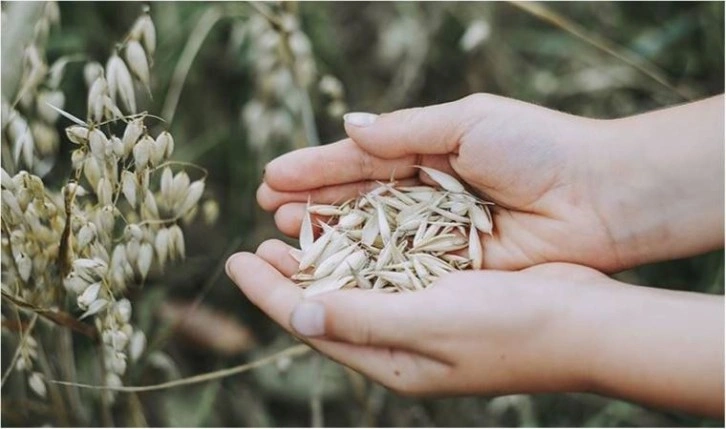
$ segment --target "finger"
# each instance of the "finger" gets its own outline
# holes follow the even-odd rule
[[[274,215],[276,225],[281,232],[291,237],[298,237],[299,235],[303,216],[304,216],[306,208],[306,204],[300,203],[287,203],[279,208]]]
[[[431,349],[431,339],[426,335],[427,327],[426,315],[420,312],[429,312],[431,307],[422,292],[415,294],[396,294],[358,289],[348,289],[321,294],[302,300],[292,313],[290,323],[295,332],[303,337],[324,339],[374,347],[389,347],[415,351],[428,354],[438,352],[435,348]]]
[[[345,127],[348,136],[365,150],[376,156],[389,159],[418,154],[442,154],[457,153],[461,138],[474,123],[475,113],[472,108],[471,97],[452,102],[425,107],[400,110],[380,115],[357,112],[344,115]]]
[[[265,183],[270,187],[279,191],[303,191],[328,186],[367,180],[386,180],[392,177],[401,178],[413,176],[416,172],[413,166],[416,157],[412,156],[396,159],[383,159],[372,155],[364,150],[350,139],[345,139],[338,142],[322,146],[305,148],[290,152],[279,157],[267,164],[265,168]]]
[[[412,387],[408,390],[414,390],[417,383],[434,378],[440,378],[449,368],[444,364],[403,351],[395,351],[383,348],[341,343],[323,339],[310,339],[308,343],[335,360],[367,375],[378,381],[395,388],[408,385]],[[301,299],[301,290],[265,260],[250,253],[239,253],[231,256],[227,263],[227,273],[249,299],[276,322],[288,331],[293,332],[289,323],[293,309]],[[285,260],[274,255],[275,251],[284,253],[284,248],[272,243],[263,253],[278,262]],[[416,362],[412,365],[407,363]]]
[[[390,294],[356,289],[332,292],[301,300],[301,289],[284,276],[296,272],[296,264],[289,254],[291,247],[277,240],[265,241],[258,249],[255,267],[244,255],[239,259],[246,263],[248,274],[240,278],[243,282],[240,286],[248,297],[256,304],[258,299],[264,300],[261,308],[271,307],[273,311],[269,315],[278,322],[285,312],[289,312],[292,325],[282,325],[293,328],[300,335],[375,347],[387,346],[409,348],[420,343],[421,333],[417,331],[417,327],[425,325],[425,321],[417,320],[417,310],[428,308],[427,303],[419,298],[425,293],[409,294]],[[254,282],[277,286],[265,288],[265,294],[272,295],[275,290],[285,290],[293,297],[289,302],[299,301],[293,310],[288,306],[275,310],[276,306],[271,306],[268,298],[253,293],[259,290],[259,286],[246,289],[242,286],[252,282],[249,278],[256,276],[261,277]],[[265,269],[273,269],[278,275],[270,274],[264,277]],[[230,269],[235,269],[239,264],[231,263]],[[265,263],[268,267],[262,267],[261,262]]]
[[[259,246],[255,254],[266,261],[276,269],[284,276],[288,278],[297,272],[299,264],[291,255],[291,252],[297,250],[293,247],[281,241],[281,240],[272,239],[264,242]]]
[[[320,295],[315,302],[302,300],[302,290],[273,266],[270,262],[284,265],[283,270],[290,272],[287,249],[273,242],[265,245],[260,254],[270,259],[264,259],[260,256],[245,252],[234,255],[228,260],[227,269],[230,276],[252,303],[259,307],[269,316],[287,330],[294,331],[305,337],[318,337],[330,340],[338,340],[361,345],[380,346],[407,346],[414,342],[416,322],[412,317],[413,311],[405,306],[413,304],[410,299],[415,294],[399,295],[392,295],[359,290],[350,290],[331,293],[333,299]],[[290,321],[294,319],[298,324],[297,329],[293,329]],[[340,312],[344,309],[354,310],[355,314]],[[302,308],[295,317],[292,312],[297,308]],[[395,324],[389,326],[386,320]],[[374,321],[375,316],[382,319]],[[378,306],[368,308],[365,305]]]
[[[271,188],[267,183],[263,182],[257,190],[257,198],[258,202],[263,209],[269,211],[275,210],[285,203],[292,202],[307,202],[309,197],[313,203],[332,204],[341,203],[349,199],[358,197],[358,196],[378,187],[382,181],[373,180],[371,181],[363,181],[327,186],[319,188],[302,191],[281,191]],[[398,180],[397,183],[403,186],[408,186],[420,183],[416,178]]]
[[[295,239],[299,237],[302,220],[306,210],[306,204],[300,203],[289,203],[282,206],[276,211],[274,216],[275,222],[279,230],[284,234]],[[312,215],[313,229],[316,238],[322,230],[319,224],[318,220],[328,224],[331,217]]]
[[[249,300],[263,311],[276,322],[286,329],[291,330],[289,322],[290,315],[295,307],[302,298],[302,290],[288,279],[265,260],[251,253],[243,252],[231,256],[227,261],[226,268],[228,276],[234,281]]]
[[[306,209],[306,205],[302,203],[289,203],[280,207],[276,212],[274,218],[278,229],[284,234],[290,237],[299,237],[302,220]]]

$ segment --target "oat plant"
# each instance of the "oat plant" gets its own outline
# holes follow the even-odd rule
[[[61,378],[38,362],[40,337],[48,341],[42,348],[47,352],[64,349],[67,355],[59,357],[73,365],[72,346],[64,348],[52,341],[71,338],[67,331],[71,329],[86,336],[95,344],[102,375],[97,384],[113,387],[122,386],[130,363],[136,362],[145,350],[146,336],[134,324],[128,292],[142,287],[170,264],[185,258],[185,241],[182,224],[195,218],[205,187],[206,171],[193,165],[170,160],[176,144],[168,131],[152,133],[152,125],[161,125],[158,119],[138,109],[151,93],[151,73],[156,42],[156,30],[147,7],[123,39],[114,47],[105,65],[90,61],[83,69],[88,85],[85,121],[61,109],[64,98],[58,87],[62,66],[46,68],[35,47],[27,49],[19,99],[11,105],[4,99],[3,119],[8,105],[9,121],[3,121],[3,151],[8,146],[14,154],[12,166],[5,164],[2,173],[2,306],[4,334],[12,319],[18,347],[2,378],[3,387],[11,372],[21,372],[35,396],[46,398],[52,385],[48,385],[48,377]],[[22,120],[15,107],[28,110],[26,104],[32,104],[41,120],[51,124],[61,116],[74,123],[65,129],[66,137],[76,146],[71,155],[71,176],[58,190],[33,169],[45,152],[32,122]],[[115,398],[113,391],[104,391],[101,400],[108,406]],[[58,7],[47,7],[46,19],[52,23]],[[56,404],[62,402],[57,392],[49,398]],[[72,377],[75,371],[67,370],[61,376]]]

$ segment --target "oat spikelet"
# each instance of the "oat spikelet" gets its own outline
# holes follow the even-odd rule
[[[312,222],[309,210],[305,210],[301,226],[300,236],[299,240],[301,249],[304,252],[308,250],[312,245],[314,240]],[[310,204],[308,201],[308,208]]]
[[[302,220],[300,239],[301,250],[295,250],[295,258],[299,263],[299,271],[291,277],[305,290],[304,295],[308,296],[349,287],[357,287],[387,292],[394,291],[412,291],[425,289],[439,277],[453,271],[468,269],[481,269],[484,253],[480,232],[491,234],[493,225],[487,204],[469,193],[461,183],[450,175],[428,167],[420,167],[438,186],[426,186],[398,187],[395,182],[386,183],[353,201],[348,201],[338,205],[312,205],[309,201]],[[330,224],[320,222],[324,232],[316,241],[313,236],[311,214],[330,217]],[[468,257],[457,254],[462,251],[468,253]]]

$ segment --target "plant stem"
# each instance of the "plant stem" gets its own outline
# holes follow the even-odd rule
[[[168,123],[172,122],[186,78],[193,62],[201,47],[203,42],[213,27],[223,16],[217,8],[213,7],[207,10],[199,19],[186,44],[173,73],[161,113],[161,117],[165,119]]]
[[[79,321],[71,315],[63,311],[46,309],[37,307],[7,293],[2,291],[2,297],[13,304],[18,308],[29,311],[55,323],[62,326],[67,327],[88,337],[94,341],[98,339],[98,334],[94,326]]]
[[[34,314],[28,326],[22,334],[19,341],[18,346],[15,351],[12,358],[7,370],[5,374],[3,374],[0,383],[0,389],[4,386],[7,379],[9,375],[12,371],[16,364],[20,356],[25,342],[27,337],[32,330],[38,318],[38,314]],[[21,325],[18,329],[22,329]]]
[[[59,345],[60,367],[61,373],[64,378],[73,380],[77,379],[75,364],[75,355],[73,347],[73,342],[72,335],[70,330],[63,329],[59,334]],[[81,426],[86,425],[87,415],[81,403],[79,389],[73,386],[66,386],[66,394],[71,412]]]
[[[612,42],[589,32],[583,27],[561,15],[548,7],[540,3],[530,2],[519,2],[509,1],[510,4],[521,9],[530,14],[563,30],[591,45],[624,62],[670,90],[681,97],[685,100],[689,101],[693,99],[693,95],[671,84],[665,74],[654,65],[630,51],[616,45]]]
[[[311,417],[311,427],[320,428],[324,426],[324,420],[322,398],[321,398],[324,380],[322,376],[322,356],[316,354],[312,359],[313,370],[312,370],[314,379],[311,391],[310,403]]]
[[[294,357],[308,353],[312,349],[304,344],[294,346],[290,347],[266,357],[252,362],[233,367],[207,373],[153,385],[141,386],[131,386],[111,387],[103,385],[94,385],[55,380],[49,381],[52,383],[76,386],[82,388],[98,390],[105,390],[121,392],[142,392],[162,390],[181,386],[201,383],[243,373],[253,369],[258,368],[271,363],[282,357]]]
[[[70,425],[69,418],[59,387],[55,385],[49,385],[47,386],[53,409],[55,415],[58,420],[57,424],[58,426],[67,427]],[[49,362],[41,341],[38,341],[38,362],[46,379],[49,380],[53,378],[53,374],[51,366]]]

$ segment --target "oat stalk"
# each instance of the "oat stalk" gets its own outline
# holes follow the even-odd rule
[[[185,81],[192,64],[207,36],[216,23],[220,21],[224,16],[216,7],[212,7],[205,12],[199,19],[186,44],[172,75],[166,97],[161,111],[161,115],[167,122],[172,123]]]
[[[561,15],[550,8],[538,2],[525,2],[509,1],[510,4],[569,33],[600,50],[622,61],[671,91],[685,100],[692,100],[694,96],[686,91],[671,84],[667,76],[658,67],[623,47],[618,46],[614,43],[600,36],[589,32],[585,28]]]
[[[12,358],[7,370],[2,376],[2,380],[0,382],[0,389],[3,387],[9,375],[13,370],[20,356],[25,342],[28,336],[32,330],[38,318],[38,314],[34,314],[31,319],[27,327],[23,332],[19,340],[18,346],[15,351]]]
[[[181,386],[195,384],[223,378],[242,373],[270,364],[283,357],[288,357],[292,358],[303,355],[309,352],[311,348],[303,343],[286,349],[255,361],[233,367],[180,379],[154,385],[140,386],[118,386],[114,387],[110,386],[96,385],[57,380],[50,380],[51,383],[74,386],[87,389],[116,391],[119,392],[142,392],[163,390]]]

